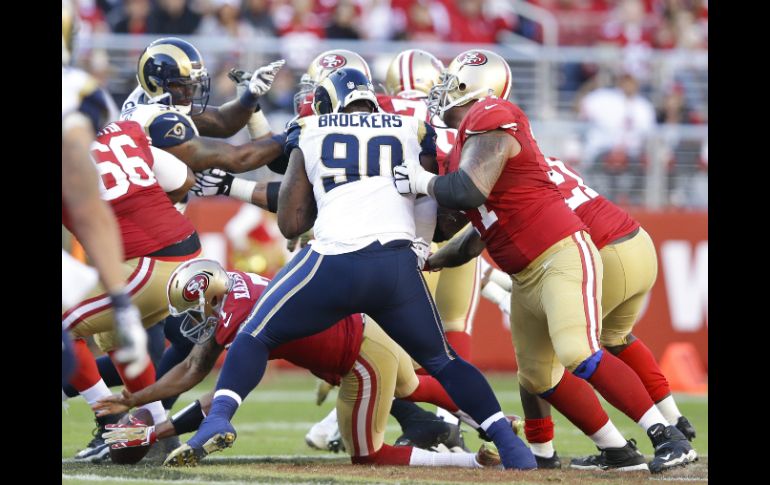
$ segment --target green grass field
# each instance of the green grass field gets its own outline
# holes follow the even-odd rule
[[[81,397],[68,401],[69,408],[62,411],[62,484],[112,484],[287,483],[498,483],[630,484],[661,480],[683,482],[702,483],[708,480],[708,397],[676,395],[680,409],[696,427],[699,435],[692,444],[702,458],[694,465],[653,476],[639,472],[629,474],[580,472],[565,469],[558,471],[508,472],[488,469],[479,470],[396,467],[351,467],[347,455],[311,450],[304,442],[304,435],[313,424],[323,418],[333,407],[336,394],[335,390],[321,407],[315,405],[315,378],[307,372],[268,372],[262,383],[244,402],[233,421],[239,436],[233,448],[209,457],[198,468],[166,469],[144,461],[135,466],[93,465],[72,462],[71,457],[89,441],[94,424],[92,412]],[[571,457],[597,452],[593,444],[562,416],[555,412],[555,444],[565,466]],[[489,379],[506,413],[522,415],[515,376],[508,374],[487,374]],[[652,447],[644,432],[627,418],[605,403],[612,420],[627,438],[635,438],[642,452],[651,457]],[[215,378],[211,377],[179,399],[174,410],[178,410],[214,386]],[[400,434],[396,419],[390,418],[385,442],[392,443]],[[476,450],[481,442],[473,431],[464,434],[468,448]]]

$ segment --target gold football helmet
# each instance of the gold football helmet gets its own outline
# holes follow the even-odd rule
[[[496,96],[502,99],[507,99],[510,95],[512,84],[511,70],[507,62],[500,55],[488,50],[474,49],[462,53],[454,59],[444,73],[441,82],[431,89],[429,99],[429,110],[433,115],[437,115],[443,120],[444,113],[453,107],[464,105],[471,101],[490,96]]]
[[[428,52],[417,49],[411,49],[398,54],[391,63],[387,71],[385,86],[387,93],[393,96],[398,95],[411,98],[423,98],[427,97],[432,87],[440,82],[444,67],[440,60]]]
[[[354,52],[343,49],[334,49],[319,54],[310,64],[306,73],[302,75],[299,84],[299,91],[295,94],[294,99],[295,113],[299,114],[299,109],[307,95],[313,92],[318,84],[330,74],[343,67],[350,67],[363,72],[371,80],[371,72],[367,63],[361,56]]]
[[[79,26],[79,16],[77,10],[71,0],[62,0],[62,66],[70,64],[73,55],[74,39]]]
[[[167,287],[167,293],[170,314],[174,316],[186,315],[179,329],[183,335],[197,344],[202,344],[211,338],[214,334],[221,310],[232,285],[231,279],[225,270],[218,262],[208,259],[195,259],[183,263],[177,267],[170,277]]]

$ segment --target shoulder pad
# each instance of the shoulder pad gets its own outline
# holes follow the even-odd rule
[[[187,116],[177,112],[166,112],[164,113],[159,113],[155,116],[145,125],[145,129],[152,141],[154,146],[160,148],[164,148],[179,145],[195,137],[197,133],[193,123]]]
[[[497,129],[511,130],[516,131],[519,119],[519,114],[514,105],[508,101],[495,98],[487,98],[478,102],[466,115],[468,119],[463,128],[466,135],[471,135],[478,134]]]

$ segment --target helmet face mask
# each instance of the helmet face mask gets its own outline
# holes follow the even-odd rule
[[[167,285],[167,295],[169,302],[169,313],[173,316],[185,316],[180,328],[181,333],[196,344],[202,344],[213,336],[232,284],[230,277],[218,262],[205,259],[195,259],[181,264],[172,274]]]
[[[173,105],[185,114],[194,115],[202,113],[208,104],[210,89],[210,79],[200,54],[192,44],[177,38],[163,38],[155,41],[148,46],[139,58],[137,73],[137,78],[141,86],[147,95],[154,102],[163,102]]]

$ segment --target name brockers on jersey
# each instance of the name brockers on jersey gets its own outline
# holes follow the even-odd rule
[[[357,112],[353,113],[327,114],[319,116],[318,123],[318,127],[355,127],[378,128],[397,128],[402,126],[402,119],[397,115],[391,115],[380,113]]]

